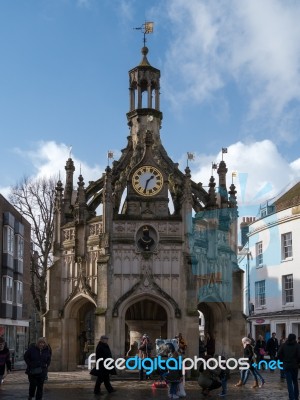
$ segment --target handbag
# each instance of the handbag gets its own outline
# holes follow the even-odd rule
[[[259,354],[263,356],[266,354],[265,350],[262,348],[259,349]]]
[[[90,370],[90,375],[94,376],[98,376],[96,377],[100,376],[100,371],[98,368],[97,370],[95,366],[94,368],[92,368],[91,372]]]
[[[36,367],[34,368],[30,368],[29,370],[29,374],[32,375],[38,375],[42,374],[43,371],[41,367]]]

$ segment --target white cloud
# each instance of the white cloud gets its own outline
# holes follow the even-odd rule
[[[70,148],[66,145],[62,143],[59,144],[53,141],[44,142],[43,141],[36,143],[36,148],[30,151],[15,149],[18,154],[31,162],[34,167],[36,172],[34,174],[35,177],[42,177],[59,176],[64,184],[65,176],[65,169],[64,169],[66,162],[70,155]],[[75,167],[74,178],[74,185],[76,185],[77,179],[80,173],[80,169],[85,182],[86,187],[89,181],[96,180],[101,176],[105,169],[106,168],[97,165],[93,166],[88,165],[85,161],[82,161],[73,154],[71,156],[74,162]]]
[[[233,180],[236,186],[240,216],[257,214],[259,205],[263,202],[277,195],[291,182],[300,178],[300,157],[290,163],[283,158],[275,144],[269,140],[253,141],[248,143],[238,142],[228,146],[228,153],[223,155],[228,169],[227,178],[228,189],[232,181],[232,172],[237,170],[238,176]],[[14,150],[33,165],[35,170],[34,177],[47,177],[60,174],[63,184],[65,179],[65,166],[70,150],[68,146],[62,143],[59,144],[53,141],[37,143],[34,151]],[[192,179],[197,182],[201,182],[206,190],[212,173],[211,166],[213,162],[219,163],[222,158],[221,152],[217,154],[196,154],[195,161],[189,163],[192,173]],[[102,165],[89,166],[86,162],[82,161],[72,154],[72,158],[76,169],[74,175],[74,186],[76,186],[81,167],[86,187],[88,182],[99,178],[105,170],[106,159]],[[10,190],[9,186],[0,189],[1,194],[7,197]],[[186,155],[183,155],[180,165],[186,165]],[[121,153],[114,149],[114,156],[117,160]],[[218,175],[215,170],[213,173],[218,187]]]
[[[170,99],[174,105],[180,106],[184,102],[197,102],[212,101],[229,83],[238,85],[238,89],[248,103],[248,120],[267,118],[268,129],[274,128],[281,139],[292,142],[298,133],[293,118],[299,120],[300,104],[300,41],[296,39],[300,36],[300,3],[280,0],[255,0],[247,1],[233,0],[229,1],[215,0],[208,1],[190,0],[171,0],[166,7],[167,19],[172,23],[172,32],[170,48],[166,55],[165,72],[167,92],[171,92]],[[283,117],[288,121],[282,121]]]
[[[274,143],[268,140],[247,143],[238,142],[228,146],[228,153],[223,155],[228,169],[227,180],[228,189],[232,182],[232,172],[237,170],[238,176],[233,180],[236,186],[240,215],[256,215],[259,205],[265,201],[274,197],[293,180],[300,180],[300,158],[290,163],[285,160],[280,153]],[[192,170],[192,179],[197,182],[201,182],[206,190],[212,172],[211,167],[212,162],[220,162],[222,155],[221,153],[213,155],[197,155],[195,164],[189,163]],[[216,184],[218,187],[218,174],[214,170],[214,176],[216,180]]]

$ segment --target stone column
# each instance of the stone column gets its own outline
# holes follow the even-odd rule
[[[97,342],[102,334],[107,334],[106,329],[107,331],[106,320],[106,313],[108,305],[107,299],[108,293],[108,266],[109,256],[102,256],[97,263],[97,307],[95,313],[95,342]]]

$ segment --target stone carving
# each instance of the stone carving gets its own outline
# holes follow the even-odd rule
[[[143,233],[142,237],[138,240],[138,244],[140,248],[144,251],[150,251],[153,246],[155,242],[153,238],[150,235],[149,229],[148,226],[145,225],[143,228]]]
[[[100,235],[103,231],[103,224],[101,223],[94,223],[89,226],[89,236]]]
[[[165,223],[159,223],[158,226],[158,231],[161,233],[166,233],[167,231],[167,224]]]
[[[179,225],[178,223],[174,224],[171,224],[170,222],[169,227],[169,231],[174,233],[179,231]]]
[[[73,228],[69,229],[65,229],[63,232],[64,237],[64,241],[69,240],[74,240],[75,238],[75,229]]]

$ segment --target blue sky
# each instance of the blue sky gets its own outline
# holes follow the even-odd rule
[[[97,179],[102,173],[107,163],[106,155],[108,150],[113,150],[117,159],[129,133],[126,116],[129,107],[128,84],[128,70],[138,65],[141,58],[142,33],[132,28],[141,26],[145,20],[155,21],[154,33],[148,36],[149,62],[161,71],[161,108],[163,115],[161,135],[163,144],[171,157],[185,169],[187,151],[195,152],[195,161],[190,164],[193,179],[207,185],[211,172],[211,163],[221,161],[221,147],[229,148],[225,158],[229,171],[238,171],[236,180],[241,214],[255,213],[259,203],[275,195],[290,182],[298,179],[300,170],[299,142],[300,94],[300,2],[291,0],[247,0],[211,1],[193,0],[0,0],[0,107],[1,167],[0,192],[5,195],[9,187],[25,175],[36,176],[63,173],[70,146],[76,167],[75,177],[79,174],[79,164],[86,182]]]

